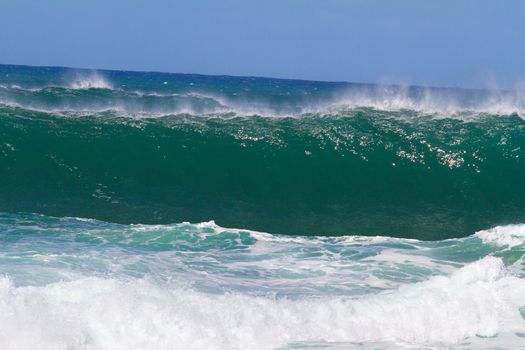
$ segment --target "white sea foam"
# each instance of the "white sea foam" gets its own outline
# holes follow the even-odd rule
[[[478,231],[475,235],[479,238],[485,243],[493,243],[498,245],[503,246],[513,247],[525,244],[525,224],[519,224],[515,225],[497,226],[487,230]]]
[[[516,346],[524,341],[512,333],[525,330],[525,322],[520,316],[519,307],[525,304],[525,281],[508,274],[499,258],[488,257],[468,265],[449,276],[432,277],[426,282],[404,286],[396,291],[355,299],[337,297],[309,298],[294,300],[236,294],[206,294],[174,285],[160,286],[146,280],[130,280],[87,278],[35,287],[16,287],[8,277],[0,278],[0,345],[2,349],[192,349],[267,349],[285,346],[293,342],[385,342],[417,345],[448,344],[453,345],[481,337],[489,337],[486,342],[495,341],[502,346]],[[515,343],[501,344],[502,339]]]
[[[481,233],[466,238],[440,242],[426,242],[385,237],[289,237],[236,229],[222,228],[214,223],[159,225],[121,225],[67,218],[56,220],[45,217],[20,220],[24,238],[9,244],[10,254],[2,253],[1,273],[9,276],[0,279],[0,349],[151,349],[267,349],[290,346],[344,348],[452,348],[459,349],[489,347],[520,348],[525,330],[525,321],[519,312],[525,305],[525,283],[520,269],[504,266],[501,258],[489,256],[467,264],[468,252],[456,263],[447,260],[446,251],[462,252],[465,244],[470,247],[500,249],[492,244],[506,237],[505,230],[518,237],[523,233],[519,225],[498,228],[500,233],[480,242]],[[361,285],[366,286],[364,293],[352,293],[344,287],[349,283],[358,290]],[[373,254],[354,259],[345,254],[352,252]],[[165,249],[170,242],[176,245],[186,249]],[[14,229],[10,220],[2,229]],[[28,230],[41,233],[27,235]],[[159,252],[157,243],[164,246]]]

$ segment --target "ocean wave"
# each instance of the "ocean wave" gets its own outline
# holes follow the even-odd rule
[[[487,227],[525,221],[525,188],[521,185],[525,167],[521,164],[525,150],[524,120],[519,114],[521,100],[518,92],[448,89],[292,81],[258,78],[217,77],[105,71],[101,72],[0,66],[3,88],[0,89],[0,164],[3,180],[0,184],[0,211],[36,211],[56,215],[90,216],[111,221],[153,223],[217,220],[222,225],[243,227],[276,233],[341,235],[350,233],[376,235],[381,234],[427,239],[468,235]]]
[[[120,222],[162,223],[187,220],[198,221],[216,220],[222,225],[243,227],[275,233],[313,234],[383,234],[426,239],[445,234],[449,237],[471,234],[486,227],[525,221],[522,159],[525,151],[524,120],[516,116],[481,116],[474,121],[436,118],[367,109],[348,111],[335,116],[312,115],[301,118],[282,118],[240,117],[229,114],[211,115],[207,118],[186,115],[135,119],[123,118],[120,112],[50,114],[3,106],[0,110],[0,153],[3,178],[0,187],[3,198],[0,211],[41,211],[48,214],[85,216]],[[145,169],[155,169],[153,177]]]
[[[525,223],[525,128],[523,96],[517,91],[464,90],[153,73],[0,66],[0,348],[79,349],[173,348],[212,349],[376,349],[425,348],[429,349],[520,348],[525,338]]]

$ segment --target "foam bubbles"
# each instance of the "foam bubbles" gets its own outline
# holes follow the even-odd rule
[[[498,226],[487,230],[478,231],[475,235],[479,238],[485,243],[493,243],[498,245],[503,246],[513,247],[525,244],[525,224],[519,224],[517,225]]]
[[[478,348],[492,346],[515,348],[524,341],[520,336],[524,331],[525,282],[516,264],[505,266],[505,253],[513,253],[493,243],[510,234],[520,237],[521,226],[509,226],[488,230],[493,235],[482,241],[483,233],[460,239],[432,242],[386,237],[288,237],[244,230],[223,228],[214,223],[161,225],[120,225],[91,220],[30,215],[2,214],[0,218],[0,236],[7,243],[0,251],[0,332],[0,349],[152,349],[264,349],[293,347],[370,348]],[[468,250],[477,252],[469,257]]]
[[[500,259],[489,257],[468,265],[449,276],[434,277],[425,282],[405,286],[395,291],[354,299],[340,297],[306,298],[296,300],[235,294],[208,294],[172,285],[162,285],[143,279],[122,280],[113,278],[82,278],[69,282],[60,282],[38,287],[17,287],[7,278],[0,279],[0,341],[3,349],[35,348],[44,349],[170,349],[174,347],[182,349],[265,349],[283,347],[295,342],[317,343],[322,342],[350,343],[385,342],[416,345],[442,344],[457,345],[466,341],[484,339],[485,343],[501,342],[500,335],[515,345],[522,339],[511,335],[516,331],[525,329],[525,321],[520,317],[519,307],[525,303],[525,281],[508,275]]]

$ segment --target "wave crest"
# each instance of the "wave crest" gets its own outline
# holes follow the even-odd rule
[[[78,74],[76,78],[70,83],[68,87],[72,89],[78,90],[97,89],[113,89],[113,86],[108,79],[107,80],[104,76],[97,72],[92,72],[89,74]]]

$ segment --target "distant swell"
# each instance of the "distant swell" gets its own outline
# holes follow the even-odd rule
[[[218,77],[195,75],[107,71],[73,70],[58,68],[36,68],[0,65],[0,104],[47,112],[61,112],[94,113],[106,111],[115,111],[130,117],[154,117],[184,113],[194,115],[233,114],[237,116],[296,117],[308,114],[324,114],[362,108],[371,108],[383,111],[409,111],[440,117],[470,118],[479,114],[502,115],[525,115],[525,95],[522,90],[509,91],[474,90],[343,83],[313,82],[262,78]]]

